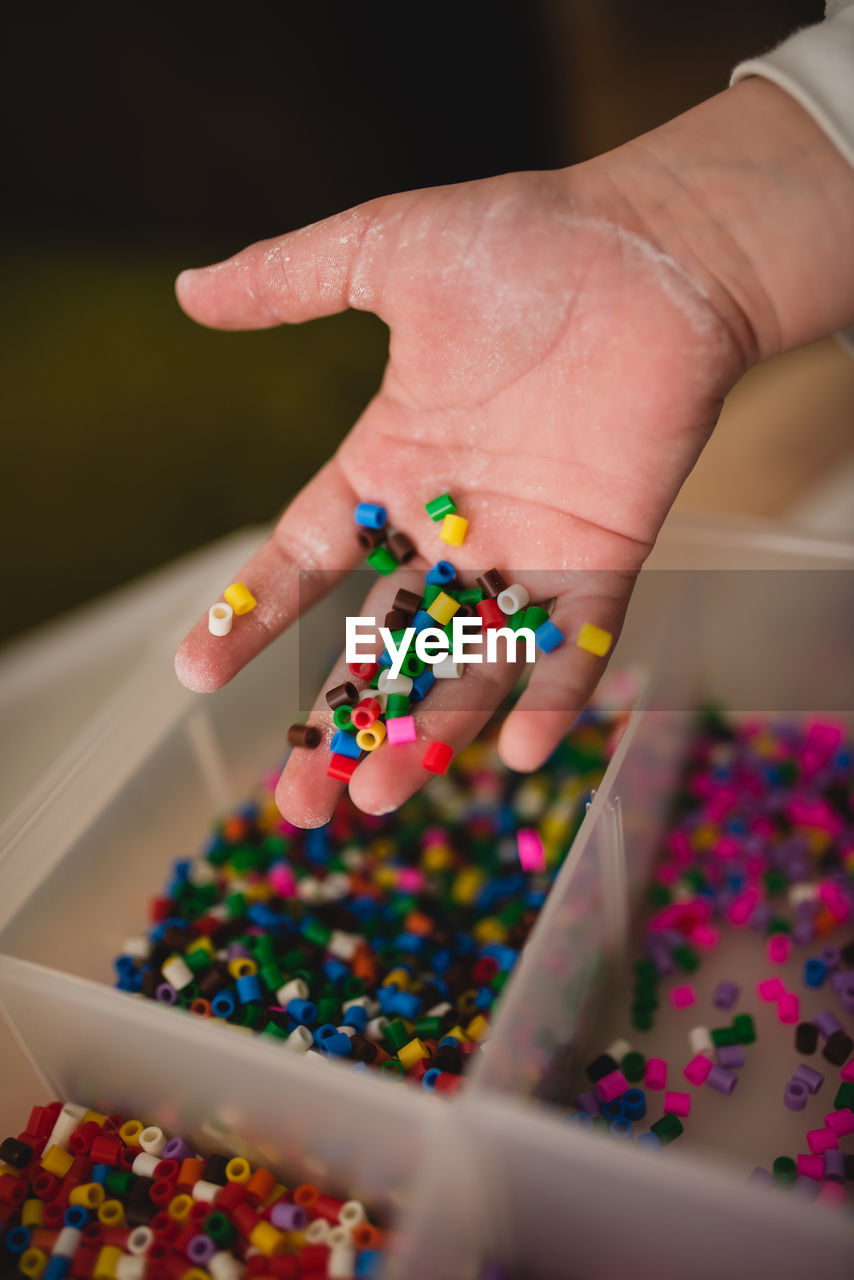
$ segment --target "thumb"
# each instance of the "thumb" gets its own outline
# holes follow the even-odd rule
[[[181,272],[176,281],[177,300],[190,317],[209,327],[228,329],[254,329],[299,322],[339,312],[349,307],[378,311],[388,263],[397,238],[396,227],[418,193],[414,193],[379,198],[288,234],[253,244],[220,264]]]

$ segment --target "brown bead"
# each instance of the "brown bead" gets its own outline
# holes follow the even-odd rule
[[[339,707],[345,705],[355,705],[359,700],[359,695],[355,686],[350,682],[345,682],[327,691],[325,697],[329,707],[333,712]]]
[[[388,537],[387,544],[389,549],[394,555],[400,564],[406,564],[416,556],[416,547],[408,536],[404,532],[396,531]]]
[[[393,608],[385,617],[383,624],[388,631],[395,631],[405,629],[408,627],[411,621],[411,616]]]
[[[287,731],[287,740],[289,745],[293,747],[303,747],[312,749],[317,747],[321,740],[321,733],[317,727],[310,725],[292,724]]]
[[[370,552],[385,542],[387,533],[385,528],[379,530],[366,527],[360,527],[357,532],[357,540],[359,544],[366,552]]]
[[[476,585],[481,588],[487,598],[495,598],[503,591],[507,589],[507,584],[501,573],[496,568],[492,568],[481,576],[476,578]]]
[[[392,605],[394,610],[406,614],[410,619],[421,607],[421,597],[414,593],[402,588],[397,591]]]
[[[472,605],[461,603],[454,616],[458,618],[474,617],[476,613],[475,609]]]

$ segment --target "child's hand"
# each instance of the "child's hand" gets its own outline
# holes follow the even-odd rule
[[[525,174],[383,198],[278,239],[256,244],[220,265],[182,274],[177,284],[180,303],[193,318],[213,327],[244,329],[296,322],[354,307],[376,312],[390,327],[390,357],[381,389],[331,460],[290,505],[270,539],[239,574],[259,601],[225,641],[211,636],[203,619],[186,638],[177,657],[178,676],[191,688],[208,691],[219,687],[297,616],[297,571],[308,568],[346,572],[362,559],[352,513],[358,500],[382,503],[391,524],[414,539],[422,568],[446,557],[468,578],[495,567],[524,585],[529,570],[532,600],[557,596],[552,618],[568,638],[558,650],[538,658],[527,690],[503,727],[500,750],[508,766],[527,771],[545,760],[588,698],[606,664],[573,644],[581,623],[592,622],[617,635],[637,573],[685,476],[709,435],[726,392],[757,352],[751,324],[724,281],[674,237],[656,205],[673,179],[650,158],[642,182],[632,176],[638,157],[624,151],[566,172]],[[406,746],[384,746],[361,761],[349,786],[356,804],[372,813],[394,808],[430,777],[421,764],[427,738],[439,738],[459,751],[474,735],[517,676],[505,666],[469,667],[461,681],[439,681],[414,711],[420,741]],[[325,746],[292,753],[277,798],[286,817],[308,827],[327,821],[343,785],[325,776],[330,754]],[[471,525],[461,548],[442,543],[423,503],[447,490]],[[363,612],[382,619],[396,588],[395,577],[380,580]],[[332,726],[322,694],[309,720],[321,727]],[[340,663],[329,683],[350,677]],[[467,710],[454,709],[465,684]]]

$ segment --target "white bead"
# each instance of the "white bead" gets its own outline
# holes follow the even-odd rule
[[[205,1265],[213,1280],[240,1280],[245,1271],[244,1265],[238,1261],[230,1251],[221,1251],[214,1254]]]
[[[364,852],[356,847],[349,847],[341,853],[341,858],[345,866],[352,870],[356,870],[360,868],[365,864],[366,856]]]
[[[212,635],[220,637],[228,635],[232,629],[233,611],[232,606],[225,602],[218,602],[210,607],[208,617],[208,629]]]
[[[442,1017],[451,1010],[452,1006],[449,1002],[440,1002],[427,1011],[426,1017]]]
[[[330,1225],[326,1219],[319,1217],[313,1220],[305,1230],[305,1239],[307,1244],[323,1244],[327,1243],[330,1232]]]
[[[525,587],[519,584],[514,584],[500,592],[496,599],[499,609],[506,615],[512,615],[528,605],[530,598],[529,594]]]
[[[69,1138],[79,1125],[87,1109],[79,1104],[65,1104],[57,1117],[52,1131],[44,1148],[45,1151],[54,1145],[66,1150]]]
[[[143,1151],[154,1156],[160,1156],[166,1144],[167,1140],[162,1130],[156,1126],[150,1126],[139,1133],[139,1145]]]
[[[328,1280],[353,1280],[355,1260],[355,1251],[351,1244],[343,1244],[331,1249],[326,1272]]]
[[[328,1244],[331,1250],[352,1244],[352,1234],[350,1229],[343,1225],[339,1225],[331,1227],[328,1239]]]
[[[790,886],[788,893],[788,900],[790,905],[795,907],[804,902],[808,902],[815,901],[819,895],[819,885],[815,883],[798,882]]]
[[[306,876],[297,883],[297,895],[300,899],[311,902],[319,902],[323,900],[324,896],[323,886],[319,879],[314,877]]]
[[[377,1041],[382,1039],[390,1021],[385,1015],[381,1015],[372,1019],[367,1023],[365,1031],[367,1038]]]
[[[453,679],[460,678],[464,673],[465,668],[463,663],[454,662],[450,654],[448,654],[432,665],[431,669],[433,674],[436,679]]]
[[[66,1258],[73,1258],[79,1246],[82,1236],[82,1231],[76,1228],[65,1226],[60,1231],[52,1247],[52,1254]]]
[[[696,1026],[690,1030],[688,1034],[689,1044],[691,1051],[695,1056],[699,1054],[709,1055],[713,1055],[713,1046],[708,1028],[703,1026]]]
[[[349,1200],[342,1205],[339,1214],[339,1222],[346,1227],[352,1228],[367,1220],[367,1214],[364,1205],[360,1202],[356,1200]]]
[[[365,694],[375,700],[380,704],[381,714],[385,713],[389,693],[384,689],[371,689]]]
[[[322,901],[333,901],[338,900],[346,896],[351,892],[350,879],[348,875],[342,872],[332,872],[322,883]]]
[[[387,694],[402,694],[406,696],[410,696],[413,683],[412,679],[404,675],[392,676],[388,669],[382,669],[378,679],[378,691]]]
[[[352,959],[362,942],[362,938],[358,935],[338,930],[334,930],[326,946],[327,951],[337,958],[343,961],[348,961]]]
[[[605,1052],[619,1064],[624,1056],[631,1051],[631,1044],[623,1038],[617,1038]]]
[[[342,1004],[342,1010],[346,1012],[355,1007],[359,1007],[363,1008],[367,1011],[370,1000],[368,996],[361,996],[347,1001]]]
[[[152,1230],[146,1226],[139,1226],[132,1230],[126,1242],[126,1247],[131,1254],[143,1256],[147,1251],[154,1238]]]
[[[294,999],[306,1000],[309,994],[309,989],[305,981],[299,978],[296,978],[289,981],[276,991],[276,998],[279,1006],[286,1007],[289,1002]]]
[[[292,1051],[303,1054],[306,1053],[313,1043],[313,1036],[310,1030],[303,1025],[298,1025],[285,1041],[285,1046]]]
[[[213,1203],[218,1193],[222,1189],[220,1185],[203,1179],[200,1179],[193,1184],[191,1195],[194,1201],[206,1203]]]
[[[150,1178],[154,1178],[154,1173],[160,1161],[159,1157],[146,1152],[141,1151],[135,1158],[132,1165],[132,1171],[136,1176]]]
[[[148,939],[142,935],[137,935],[125,939],[122,945],[121,950],[122,954],[128,955],[139,960],[145,960],[148,956],[150,952],[150,944]]]
[[[172,956],[161,968],[162,977],[176,990],[180,990],[194,981],[194,975],[184,959],[180,956]]]
[[[143,1280],[146,1270],[146,1259],[141,1256],[134,1256],[125,1254],[117,1260],[115,1274],[117,1280]]]

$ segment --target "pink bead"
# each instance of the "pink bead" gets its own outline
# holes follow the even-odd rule
[[[517,831],[517,843],[519,860],[523,870],[530,872],[541,871],[545,869],[545,853],[539,832],[532,828],[522,828]]]
[[[690,936],[691,941],[697,946],[705,950],[710,950],[716,947],[720,941],[720,934],[719,930],[712,926],[704,924],[699,924],[692,929]]]
[[[823,1128],[806,1132],[806,1136],[808,1145],[813,1155],[819,1156],[828,1150],[838,1148],[838,1138],[832,1129]]]
[[[268,874],[268,879],[274,890],[281,897],[294,897],[297,893],[297,884],[295,876],[289,867],[283,864],[273,864]]]
[[[823,1183],[816,1198],[817,1201],[834,1205],[843,1205],[846,1201],[846,1189],[842,1184],[832,1181],[828,1181]]]
[[[778,977],[774,977],[759,982],[756,987],[757,993],[762,1000],[766,1002],[772,1002],[776,1001],[785,994],[785,986]]]
[[[840,1074],[843,1081],[848,1082],[854,1082],[854,1058],[847,1065],[843,1067]]]
[[[596,1084],[595,1089],[601,1100],[607,1102],[612,1101],[626,1092],[630,1086],[621,1070],[616,1070],[601,1078]]]
[[[409,867],[400,867],[397,873],[397,885],[403,892],[420,892],[424,886],[424,874],[419,868]]]
[[[721,860],[730,860],[737,857],[740,851],[740,845],[731,837],[724,836],[720,838],[716,843],[713,850],[716,857]]]
[[[666,1091],[664,1097],[663,1109],[665,1113],[672,1113],[680,1117],[686,1117],[690,1114],[691,1108],[691,1095],[687,1093],[682,1092]]]
[[[736,926],[746,926],[760,899],[759,891],[751,887],[735,897],[727,910],[727,916],[730,922]]]
[[[407,716],[391,717],[385,721],[387,740],[392,745],[399,745],[415,741],[417,737],[414,718],[411,714]]]
[[[824,1175],[824,1162],[821,1156],[801,1153],[797,1155],[797,1174],[813,1179],[818,1182],[822,1182]]]
[[[777,1017],[780,1022],[786,1024],[794,1024],[800,1021],[800,1007],[799,998],[796,993],[784,992],[777,1002]]]
[[[649,1058],[646,1063],[645,1070],[645,1083],[647,1088],[654,1090],[660,1090],[665,1088],[667,1082],[668,1066],[667,1061],[659,1058]]]
[[[788,934],[781,933],[770,936],[766,944],[766,955],[769,963],[780,964],[785,963],[789,956],[791,948],[791,939]]]
[[[685,984],[672,989],[669,993],[670,1000],[674,1008],[680,1009],[692,1006],[696,1001],[696,995],[693,987],[689,984]]]
[[[824,1124],[839,1137],[854,1133],[854,1112],[847,1108],[824,1115]]]
[[[702,1054],[697,1054],[683,1069],[683,1074],[690,1083],[699,1086],[705,1083],[708,1076],[712,1069],[713,1064],[711,1060]]]

